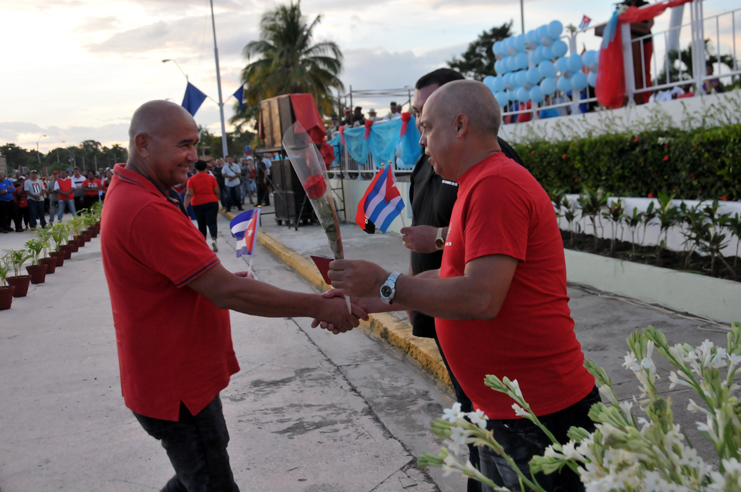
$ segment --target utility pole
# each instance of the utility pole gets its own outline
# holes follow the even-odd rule
[[[227,138],[225,127],[224,110],[224,105],[222,97],[222,92],[220,76],[219,61],[217,44],[215,27],[215,23],[213,5],[213,0],[210,0],[210,4],[212,21],[212,26],[214,42],[214,50],[215,58],[218,93],[218,103],[220,111],[220,115],[222,134],[222,149],[224,159],[228,155]]]
[[[521,21],[522,33],[525,34],[524,17],[524,0],[520,0],[521,12]]]

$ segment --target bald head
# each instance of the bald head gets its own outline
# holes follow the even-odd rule
[[[426,103],[424,110],[426,114],[437,113],[446,120],[451,120],[462,114],[467,116],[471,132],[479,136],[497,136],[501,121],[501,111],[499,105],[490,89],[480,82],[472,80],[460,80],[446,84],[433,93]]]
[[[143,104],[134,112],[129,129],[129,155],[133,155],[136,149],[134,143],[136,135],[141,134],[145,134],[152,138],[162,136],[175,121],[180,122],[184,119],[191,121],[195,124],[191,115],[181,106],[169,101],[159,100],[154,100]]]

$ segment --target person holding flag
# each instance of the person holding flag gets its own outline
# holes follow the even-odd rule
[[[252,264],[257,236],[257,231],[260,218],[260,209],[256,208],[242,213],[235,217],[230,223],[231,235],[237,239],[236,246],[236,254],[238,258],[246,255],[250,257],[248,272],[252,276]]]

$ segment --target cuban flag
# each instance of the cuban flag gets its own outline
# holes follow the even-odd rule
[[[405,205],[397,188],[391,166],[387,165],[371,182],[358,206],[355,220],[359,227],[369,233],[373,233],[376,227],[385,233],[392,222],[401,212]]]
[[[583,30],[587,29],[587,28],[591,22],[592,19],[584,15],[580,24],[578,28],[579,30]]]
[[[260,209],[252,209],[244,212],[236,216],[230,223],[231,235],[237,239],[236,248],[236,254],[238,258],[244,255],[252,256],[256,240],[259,221],[259,213]]]

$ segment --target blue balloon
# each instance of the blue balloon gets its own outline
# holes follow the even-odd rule
[[[505,58],[506,64],[506,66],[509,71],[515,71],[518,69],[518,65],[515,59],[515,57],[510,57]]]
[[[493,88],[494,84],[495,77],[490,75],[488,75],[483,79],[483,83],[488,87],[491,89]]]
[[[569,56],[567,60],[568,67],[571,71],[575,72],[579,71],[583,67],[583,63],[582,58],[579,54],[574,54]]]
[[[518,86],[522,86],[527,80],[527,75],[526,71],[519,71],[515,73],[515,77],[516,85]]]
[[[551,78],[556,76],[557,72],[556,68],[552,62],[548,60],[544,60],[539,64],[538,68],[542,77],[547,78]]]
[[[541,44],[546,47],[550,47],[553,45],[554,41],[554,39],[549,36],[545,36],[541,38]]]
[[[503,91],[506,87],[503,76],[496,76],[493,85],[495,92],[499,92]]]
[[[526,50],[526,38],[525,34],[521,34],[515,37],[515,45],[518,50],[522,52]]]
[[[554,41],[553,45],[551,47],[553,54],[557,57],[563,57],[568,51],[568,47],[566,43],[562,40],[559,39]]]
[[[500,106],[505,106],[509,103],[509,99],[506,93],[501,91],[496,93],[495,92],[495,97]]]
[[[517,99],[516,90],[509,90],[508,89],[507,94],[509,101],[516,101]]]
[[[596,60],[596,51],[592,50],[590,50],[585,52],[582,56],[582,58],[584,65],[588,66]]]
[[[546,25],[542,25],[536,29],[537,40],[539,41],[544,37],[548,36],[548,26]]]
[[[542,47],[542,58],[545,60],[551,60],[555,58],[557,58],[553,52],[551,47],[544,47],[546,46]]]
[[[529,99],[529,91],[528,91],[522,87],[517,90],[517,95],[516,93],[517,99],[521,102],[526,102],[531,99]]]
[[[564,77],[560,77],[558,80],[557,84],[557,88],[561,91],[565,93],[571,90],[572,88],[570,80]]]
[[[492,50],[494,54],[503,53],[504,53],[505,50],[504,50],[502,41],[496,41],[493,46]]]
[[[569,79],[573,76],[575,72],[567,68],[565,71],[563,71],[561,76],[567,79]]]
[[[587,75],[587,80],[590,87],[596,87],[597,76],[597,72],[590,72],[588,76]]]
[[[529,65],[529,61],[528,57],[526,53],[520,52],[515,57],[517,68],[522,69],[526,69]]]
[[[502,60],[497,60],[494,65],[494,68],[497,73],[500,74],[504,73],[505,71],[503,67],[503,65]]]
[[[554,78],[546,78],[541,82],[540,87],[544,94],[549,95],[553,94],[557,88],[556,83]]]
[[[566,58],[558,58],[560,59],[556,60],[555,66],[558,71],[563,73],[564,72],[568,69],[568,62]]]
[[[506,88],[511,90],[514,86],[514,79],[513,81],[514,74],[511,72],[507,72],[503,77],[504,82]]]
[[[561,34],[563,30],[562,23],[557,20],[553,20],[555,21],[550,22],[547,28],[548,35],[553,39],[557,39]]]
[[[535,31],[536,30],[531,30],[527,32],[526,37],[527,42],[534,42],[538,43],[540,41],[539,40]]]
[[[537,86],[535,86],[529,91],[529,95],[530,99],[531,100],[535,103],[539,103],[543,101],[544,99],[544,94],[541,88]]]
[[[539,69],[535,67],[531,67],[527,72],[527,81],[531,83],[532,84],[538,84],[542,78]]]
[[[531,65],[535,65],[537,66],[542,60],[539,53],[537,49],[532,51],[531,51],[528,56],[529,56],[529,60]]]
[[[570,80],[573,89],[577,91],[584,90],[587,86],[588,81],[586,76],[583,72],[579,71],[579,72],[574,73]]]

